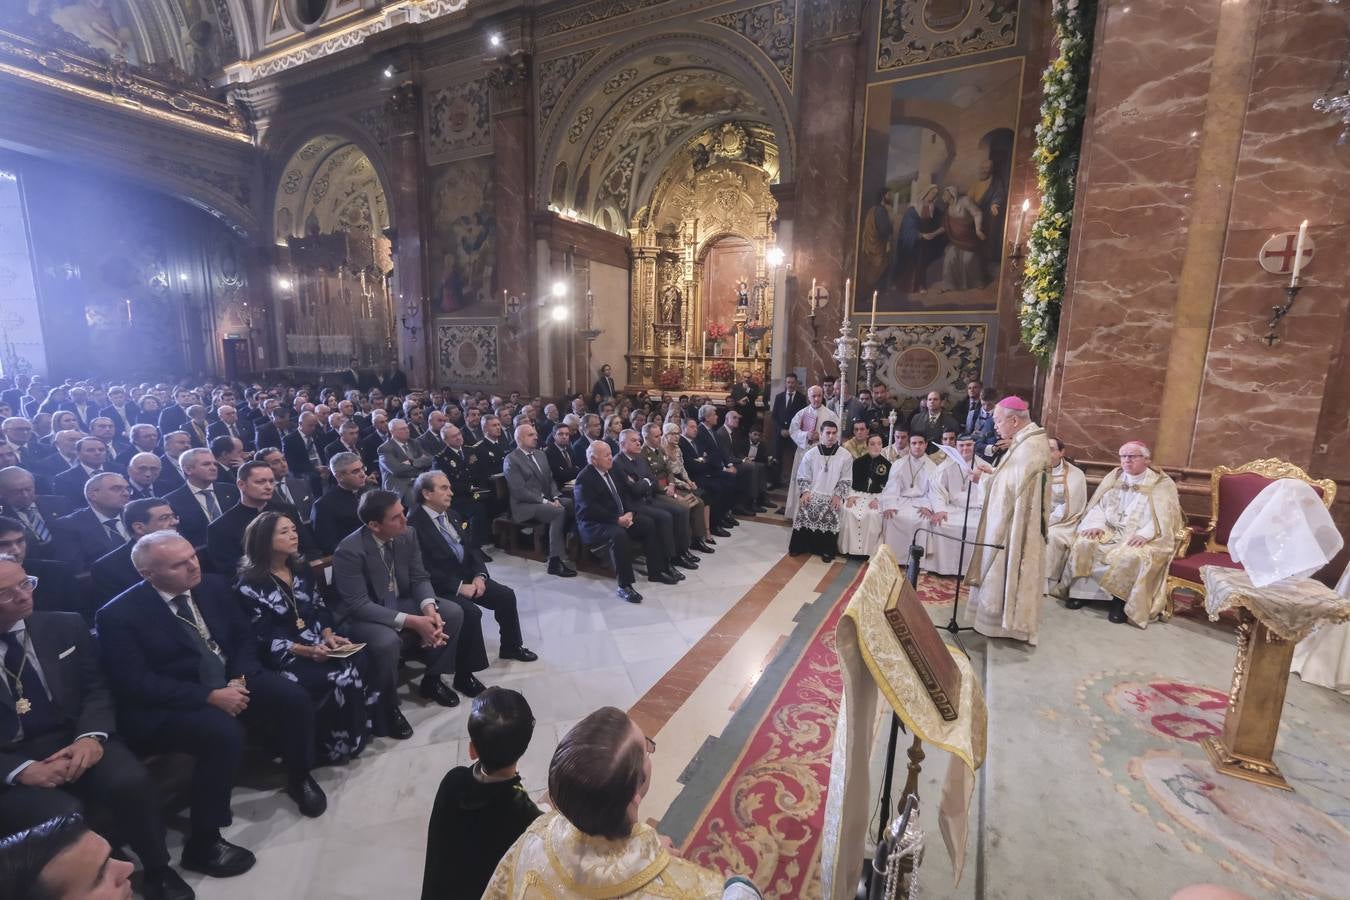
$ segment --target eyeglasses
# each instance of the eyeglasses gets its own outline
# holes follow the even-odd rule
[[[656,751],[656,742],[651,738],[644,735],[647,754],[654,754]]]
[[[32,593],[35,589],[39,580],[36,576],[25,576],[21,582],[9,588],[0,591],[0,603],[6,604],[19,602],[24,596]]]

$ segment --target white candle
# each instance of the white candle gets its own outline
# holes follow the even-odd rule
[[[875,321],[878,295],[878,291],[874,290],[872,298],[870,330],[875,331]]]
[[[846,318],[850,308],[851,286],[851,279],[846,279],[844,294],[843,308],[843,312]]]
[[[813,277],[809,301],[811,315],[814,316],[816,308],[817,300],[816,292],[817,288],[817,280]]]
[[[1021,209],[1014,243],[1014,247],[1020,246],[1021,241],[1021,237],[1026,216],[1029,209],[1029,199],[1024,199]]]
[[[1308,220],[1303,220],[1300,226],[1297,239],[1292,273],[1290,283],[1290,287],[1297,287],[1303,262],[1302,254],[1307,231],[1308,224]]]

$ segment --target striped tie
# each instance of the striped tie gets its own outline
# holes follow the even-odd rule
[[[20,513],[40,543],[48,543],[51,539],[51,535],[38,509],[34,506]]]

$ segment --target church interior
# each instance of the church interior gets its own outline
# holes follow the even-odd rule
[[[0,406],[7,410],[0,447],[0,896],[210,898],[898,897],[1345,898],[1350,878],[1350,203],[1350,1],[1318,0],[8,0],[0,5]],[[340,634],[355,592],[390,618],[393,736],[379,728],[299,776],[255,729],[270,708],[256,676],[244,753],[219,823],[202,825],[207,758],[146,728],[126,707],[152,702],[108,645],[138,584],[202,657],[240,675],[196,583],[168,590],[150,574],[174,545],[147,541],[131,510],[162,497],[207,584],[248,578],[256,519],[221,565],[216,525],[242,510],[279,532],[294,521],[301,568]],[[452,768],[494,785],[475,716],[500,687],[525,698],[534,733],[508,774],[544,815],[493,852],[486,890],[444,859],[469,858],[437,825]],[[629,838],[598,837],[567,810],[567,751],[604,707],[647,738]],[[22,791],[69,795],[126,868],[112,893],[56,891],[61,853],[6,889],[7,858],[43,804]],[[117,727],[64,724],[73,752],[25,734],[35,669],[46,682],[38,717],[67,701],[50,681],[66,659],[32,646],[57,625],[21,628],[24,597],[36,616],[86,614],[76,654],[101,653]],[[456,643],[448,616],[408,598],[373,500],[388,494],[416,551],[424,518],[454,572],[478,555],[492,564],[451,584],[487,662],[442,683],[431,650]],[[113,760],[147,773],[171,865],[147,857],[89,784]],[[349,657],[250,648],[298,689],[288,664],[347,665],[376,685],[375,636]],[[96,594],[101,569],[74,521],[81,507],[129,574],[127,589]],[[561,447],[572,468],[524,505],[519,469]],[[306,546],[341,492],[352,494],[337,549]],[[149,674],[157,648],[134,627],[116,638]],[[65,492],[73,502],[51,528],[24,513]],[[465,525],[431,524],[437,484]],[[125,478],[111,513],[94,501],[116,472]],[[192,472],[210,463],[217,487],[208,501]],[[24,532],[29,560],[4,541],[8,521]],[[161,479],[136,482],[136,460],[150,454]],[[482,585],[511,594],[512,627]],[[60,606],[22,577],[73,591]],[[262,467],[270,485],[254,507],[247,482]],[[418,650],[405,623],[437,620]],[[646,482],[631,467],[681,459]],[[359,460],[356,490],[338,472]]]

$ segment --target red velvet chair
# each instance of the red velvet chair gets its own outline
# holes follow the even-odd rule
[[[1228,555],[1228,543],[1232,529],[1246,506],[1269,484],[1281,478],[1293,478],[1309,484],[1329,509],[1336,493],[1336,483],[1330,479],[1314,479],[1297,466],[1277,459],[1264,459],[1247,463],[1237,468],[1218,466],[1212,471],[1211,492],[1211,517],[1206,528],[1190,527],[1192,536],[1206,538],[1203,551],[1186,555],[1190,540],[1170,565],[1166,582],[1167,603],[1163,616],[1164,620],[1169,619],[1174,611],[1173,592],[1178,589],[1187,589],[1204,598],[1204,588],[1199,568],[1206,565],[1243,568]]]

